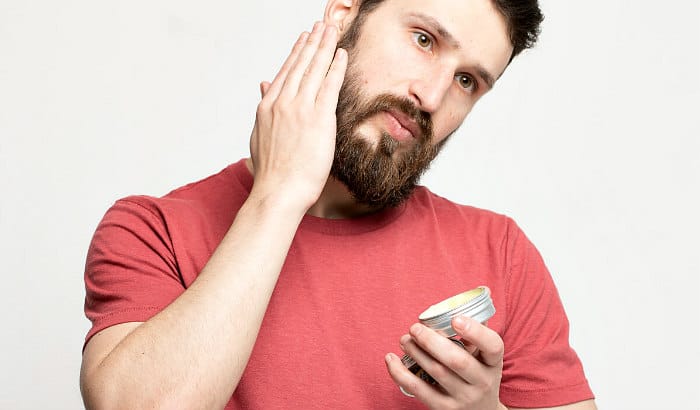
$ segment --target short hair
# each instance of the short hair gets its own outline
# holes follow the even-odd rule
[[[540,26],[544,17],[539,7],[538,0],[491,0],[496,8],[506,20],[508,31],[509,40],[513,46],[513,51],[509,61],[526,49],[532,48],[537,42],[540,32]],[[356,21],[348,31],[356,30],[358,32],[352,33],[347,33],[348,37],[352,39],[359,37],[359,30],[367,16],[381,4],[384,0],[361,0]]]
[[[539,7],[538,0],[492,0],[498,11],[505,17],[507,24],[509,38],[514,48],[510,61],[524,50],[534,47],[538,39],[541,30],[540,26],[544,17]]]

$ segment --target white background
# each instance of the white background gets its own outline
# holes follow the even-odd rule
[[[491,94],[481,101],[423,182],[453,200],[506,213],[515,218],[542,252],[553,274],[572,323],[571,342],[581,357],[601,409],[700,409],[699,233],[700,91],[699,2],[602,0],[580,2],[547,0],[542,3],[546,18],[539,47],[516,60]],[[118,198],[135,192],[157,195],[215,172],[245,155],[261,80],[271,79],[297,35],[321,17],[324,1],[171,1],[0,0],[0,324],[0,409],[81,408],[78,380],[82,341],[89,325],[83,314],[83,268],[88,242],[102,214]]]

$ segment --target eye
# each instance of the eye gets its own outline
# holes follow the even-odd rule
[[[414,32],[413,34],[413,38],[416,44],[420,47],[426,49],[431,49],[433,44],[433,40],[432,39],[428,34],[420,32]]]
[[[476,82],[472,76],[465,74],[459,74],[455,76],[455,77],[459,84],[462,88],[469,91],[473,91],[474,90],[476,86]]]

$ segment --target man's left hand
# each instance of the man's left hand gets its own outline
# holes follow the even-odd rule
[[[396,383],[432,409],[502,409],[506,408],[499,401],[499,390],[502,372],[504,348],[503,341],[495,331],[468,317],[459,317],[452,320],[452,326],[467,346],[466,350],[441,335],[421,324],[414,324],[410,329],[410,334],[405,335],[400,339],[401,348],[409,355],[429,374],[435,379],[440,386],[432,386],[410,372],[396,355],[389,353],[386,357],[388,371]]]

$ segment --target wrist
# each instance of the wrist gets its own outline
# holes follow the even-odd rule
[[[244,207],[250,209],[254,209],[256,213],[262,213],[267,215],[276,214],[294,220],[302,218],[310,206],[302,197],[286,190],[281,190],[267,189],[261,186],[258,186],[254,185]]]
[[[253,171],[254,179],[250,197],[262,202],[269,202],[276,206],[292,211],[301,211],[303,215],[316,203],[327,181],[328,176],[322,180],[317,180],[313,178],[309,178],[296,172],[287,172],[281,173],[277,171],[273,172]]]

